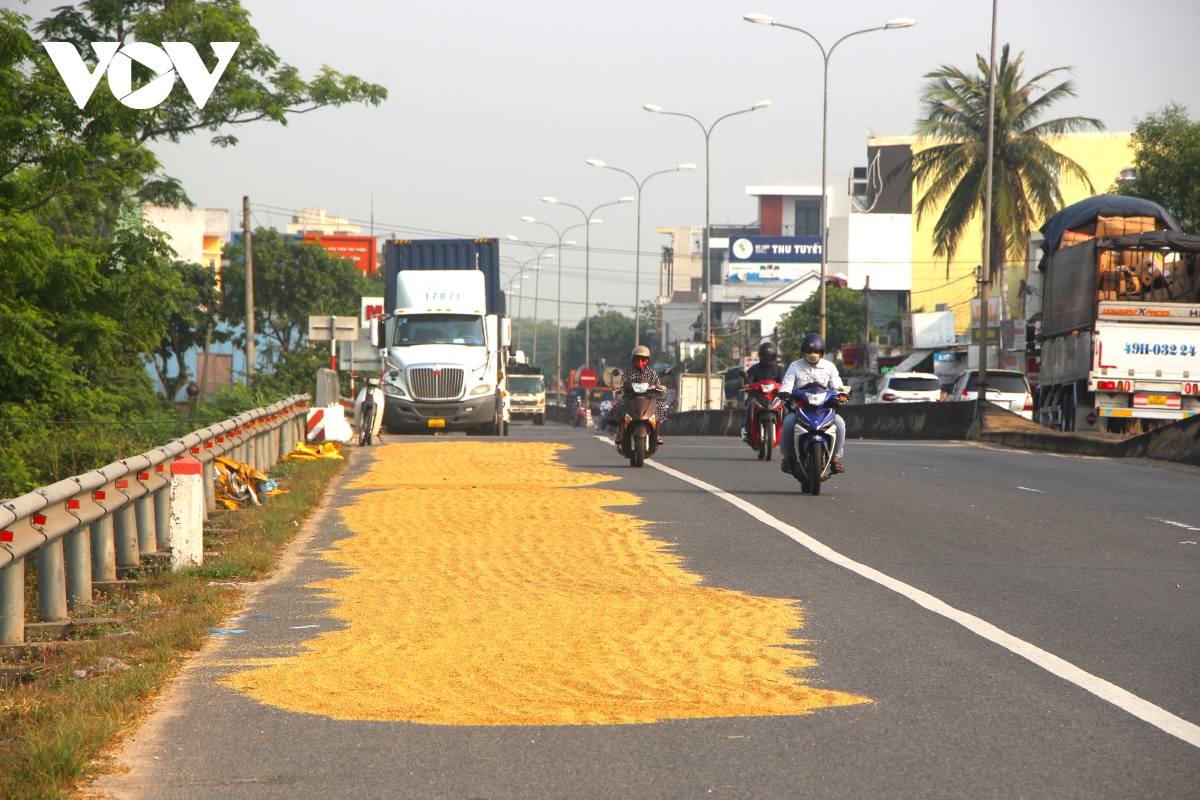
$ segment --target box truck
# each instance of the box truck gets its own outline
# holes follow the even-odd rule
[[[384,315],[373,330],[383,363],[384,425],[389,432],[425,433],[458,430],[487,435],[507,435],[509,415],[506,386],[506,372],[511,335],[500,284],[498,239],[390,240],[384,244],[385,280]]]
[[[1035,397],[1035,420],[1060,430],[1120,430],[1133,419],[1178,420],[1200,413],[1200,237],[1182,234],[1166,211],[1152,202],[1132,198],[1099,195],[1068,207],[1049,219],[1043,229],[1045,254],[1041,262],[1043,302],[1038,334],[1040,381]]]

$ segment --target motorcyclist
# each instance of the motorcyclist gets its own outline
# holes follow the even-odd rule
[[[795,390],[812,383],[833,391],[837,391],[844,401],[847,391],[834,364],[824,358],[826,347],[823,337],[816,333],[808,333],[801,342],[801,358],[790,365],[784,375],[779,395],[789,395]],[[795,463],[795,451],[794,433],[797,422],[796,414],[792,412],[785,417],[780,438],[780,450],[783,455],[780,470],[791,473]],[[840,460],[842,456],[845,437],[845,422],[840,416],[835,414],[834,422],[836,430],[834,452],[830,462],[831,473],[838,474],[846,472]]]
[[[762,381],[773,381],[781,384],[785,374],[785,369],[778,361],[778,350],[772,342],[768,341],[762,343],[758,350],[759,361],[748,369],[743,380],[743,386]],[[745,424],[741,431],[743,442],[749,442],[749,431],[753,424],[753,409],[748,403]]]
[[[625,413],[624,389],[635,383],[648,383],[652,387],[662,387],[657,372],[649,366],[650,352],[646,346],[638,346],[633,350],[631,358],[632,366],[623,374],[622,391],[606,417],[606,421],[616,429],[624,419]],[[661,427],[668,415],[666,404],[661,395],[656,398],[657,427]],[[657,440],[658,445],[664,444],[660,436]]]

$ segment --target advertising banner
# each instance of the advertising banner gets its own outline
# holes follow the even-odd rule
[[[728,279],[729,283],[785,283],[797,280],[812,270],[812,264],[819,263],[821,256],[820,236],[788,237],[751,237],[730,238]]]

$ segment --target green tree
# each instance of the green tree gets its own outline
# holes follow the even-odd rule
[[[1171,213],[1185,233],[1200,234],[1200,121],[1191,121],[1186,107],[1172,103],[1138,121],[1132,137],[1135,177],[1132,182],[1118,186],[1116,191],[1121,194],[1139,197],[1159,203]]]
[[[325,69],[306,82],[262,43],[237,0],[135,0],[131,2],[94,1],[58,8],[31,31],[30,17],[0,8],[0,292],[0,418],[65,422],[173,418],[174,408],[156,397],[145,364],[159,356],[179,364],[176,350],[205,322],[193,315],[204,294],[157,232],[142,222],[141,204],[179,205],[189,203],[180,183],[164,174],[151,145],[206,129],[220,146],[235,144],[230,128],[260,119],[285,123],[292,114],[354,102],[376,105],[387,96],[383,88]],[[100,86],[83,109],[78,107],[39,42],[41,38],[75,43],[90,70],[97,66],[89,42],[130,38],[142,41],[242,41],[242,45],[204,110],[197,109],[187,92],[177,90],[155,110],[133,110],[122,105]],[[60,469],[83,470],[183,431],[178,429],[91,427],[16,425],[0,430],[0,497],[62,477]],[[212,51],[199,53],[210,70],[216,63]],[[135,63],[135,84],[150,76]]]
[[[992,242],[990,281],[1000,278],[1003,315],[1008,316],[1007,260],[1024,260],[1030,230],[1063,206],[1060,180],[1067,176],[1093,188],[1086,171],[1077,163],[1054,150],[1049,142],[1056,136],[1076,131],[1104,129],[1099,120],[1083,117],[1065,117],[1038,122],[1054,104],[1077,93],[1070,79],[1043,91],[1041,84],[1068,67],[1053,68],[1024,79],[1024,52],[1011,59],[1009,45],[1004,45],[997,66],[995,100]],[[977,56],[978,73],[970,74],[947,64],[925,75],[928,80],[921,94],[922,116],[917,122],[918,143],[931,145],[915,153],[907,163],[911,170],[910,184],[924,190],[915,207],[918,225],[941,208],[933,230],[936,256],[951,260],[972,221],[983,225],[982,210],[986,186],[989,63],[983,54]],[[903,164],[891,177],[904,170]]]
[[[865,311],[861,292],[837,285],[827,285],[826,312],[826,346],[831,350],[840,350],[845,343],[861,341],[862,337]],[[801,358],[800,348],[804,335],[819,330],[819,295],[814,292],[810,297],[796,306],[780,319],[777,345],[780,349],[781,359],[785,364]]]
[[[265,341],[261,351],[264,373],[255,379],[261,387],[270,386],[287,394],[310,390],[316,368],[328,365],[327,342],[320,348],[310,347],[307,338],[308,316],[359,316],[361,296],[378,293],[378,282],[366,277],[349,260],[333,255],[319,245],[283,235],[272,229],[260,228],[254,232],[253,249],[255,300],[255,325],[257,337]],[[245,289],[244,244],[239,241],[225,250],[230,262],[222,271],[221,318],[234,327],[243,325],[245,318]],[[233,335],[234,344],[244,346],[244,328]]]

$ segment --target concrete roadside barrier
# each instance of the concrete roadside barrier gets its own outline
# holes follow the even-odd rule
[[[171,477],[170,488],[170,554],[172,569],[176,571],[191,566],[200,566],[203,562],[203,538],[204,504],[203,468],[200,461],[189,456],[173,461],[170,466]]]

